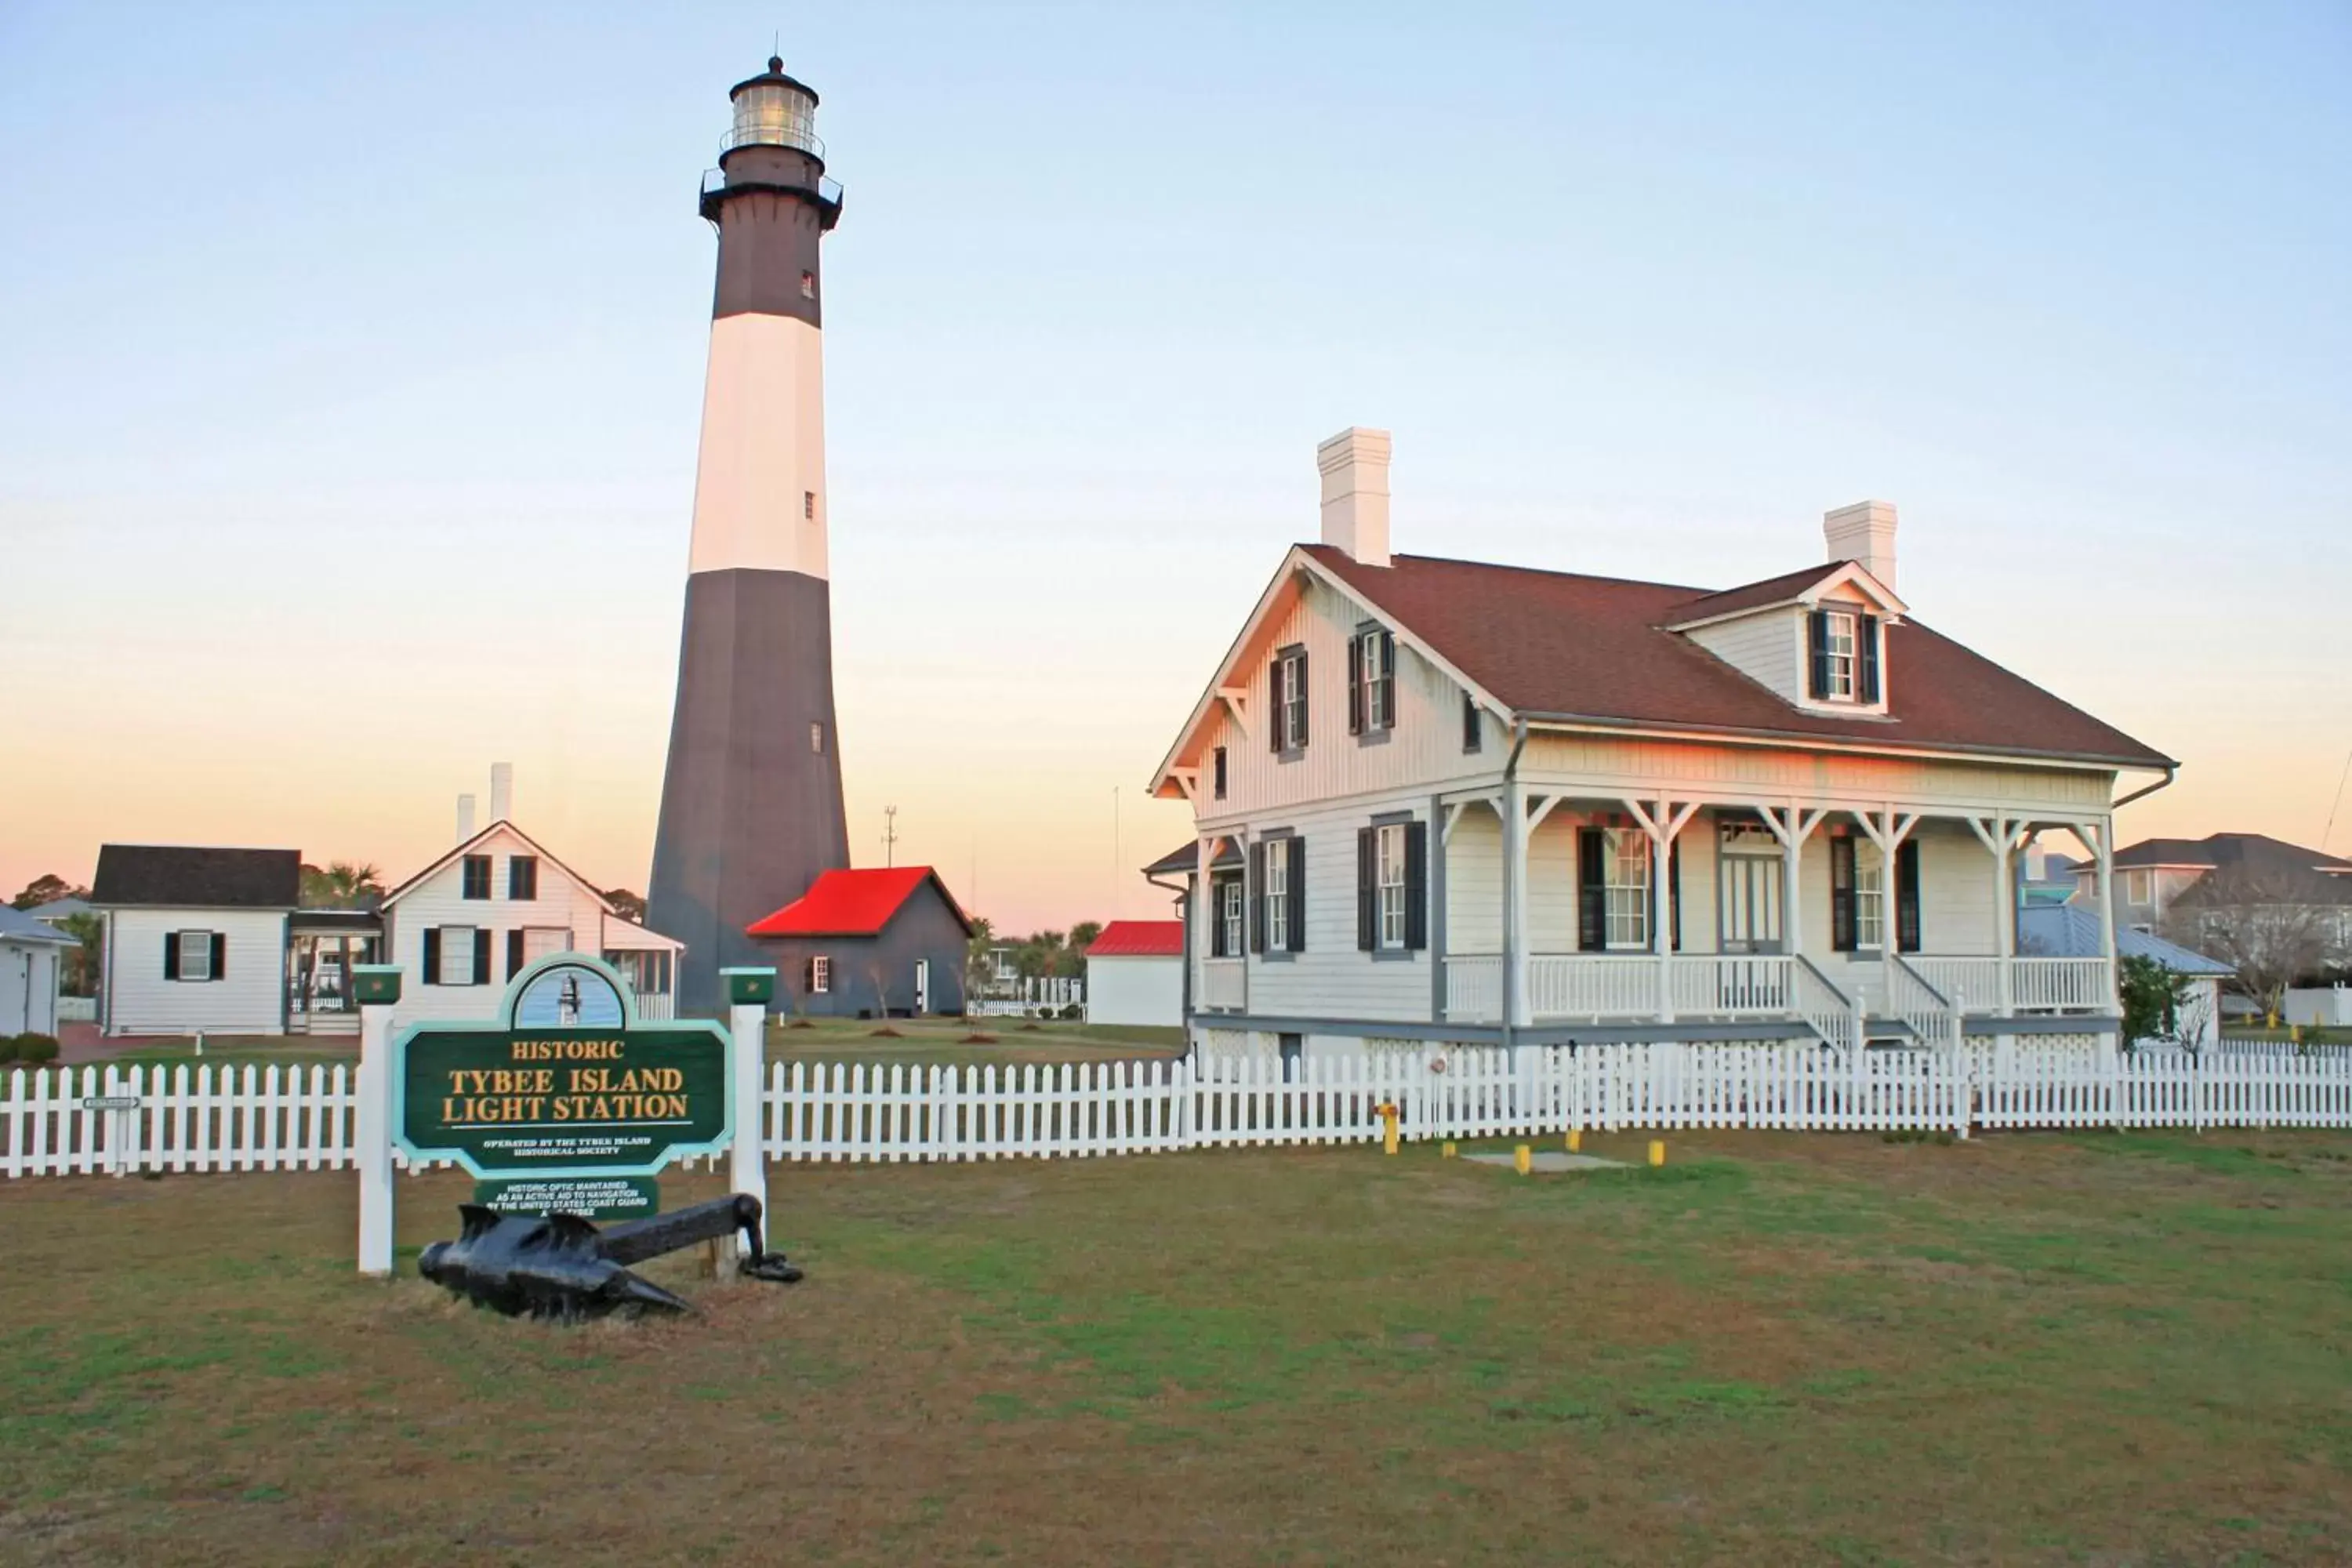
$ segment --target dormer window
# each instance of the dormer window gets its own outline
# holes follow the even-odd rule
[[[1808,617],[1811,660],[1809,695],[1817,701],[1875,705],[1880,700],[1880,617],[1853,610],[1832,609],[1812,611]]]

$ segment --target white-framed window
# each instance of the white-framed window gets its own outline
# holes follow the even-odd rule
[[[1276,723],[1281,750],[1298,751],[1307,744],[1308,731],[1307,667],[1304,650],[1292,650],[1282,655],[1276,661]]]
[[[1646,949],[1649,944],[1651,901],[1651,845],[1647,834],[1633,829],[1612,829],[1607,832],[1604,870],[1605,946],[1612,949]]]
[[[1886,944],[1884,862],[1876,843],[1859,839],[1854,846],[1854,924],[1857,951],[1883,952]]]
[[[831,989],[831,961],[828,955],[814,955],[810,961],[810,990],[813,994],[828,994]]]
[[[1264,851],[1265,944],[1268,952],[1286,952],[1289,947],[1289,840],[1269,840]]]
[[[457,926],[438,927],[438,984],[446,986],[467,986],[474,984],[476,928]]]
[[[1222,940],[1216,952],[1219,956],[1238,956],[1245,952],[1244,906],[1244,891],[1242,878],[1232,876],[1221,880],[1219,918],[1222,929]]]
[[[2126,900],[2134,905],[2148,905],[2154,901],[2154,873],[2152,869],[2128,869],[2126,873]]]
[[[177,945],[176,978],[183,982],[207,982],[213,979],[211,961],[213,933],[209,931],[190,930],[174,932],[172,937]]]
[[[1824,695],[1832,700],[1852,700],[1858,695],[1859,629],[1858,616],[1849,612],[1832,611],[1826,613],[1826,689]]]
[[[1392,639],[1390,634],[1375,626],[1357,632],[1354,662],[1357,684],[1353,700],[1360,732],[1370,733],[1390,730],[1394,724],[1394,686],[1392,662]]]
[[[1406,944],[1407,887],[1407,830],[1402,822],[1380,825],[1375,831],[1375,855],[1378,946],[1384,950],[1402,950]]]

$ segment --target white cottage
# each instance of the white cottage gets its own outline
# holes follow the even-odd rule
[[[289,921],[299,903],[300,856],[297,850],[109,844],[101,847],[90,900],[104,920],[100,1026],[106,1036],[208,1033],[275,1034],[285,1028],[285,977]]]
[[[1391,553],[1387,434],[1359,428],[1321,446],[1322,541],[1289,550],[1153,776],[1156,795],[1192,803],[1198,828],[1188,877],[1191,1026],[1210,1048],[1296,1055],[1386,1042],[1502,1044],[1643,1038],[1958,1041],[1965,1035],[2114,1032],[2114,934],[2090,957],[2021,955],[2014,889],[2021,849],[2041,833],[2063,830],[2088,847],[2102,887],[2111,873],[2115,807],[2170,781],[2173,761],[1916,621],[1895,588],[1895,509],[1874,500],[1828,513],[1822,560],[1767,580],[1720,590]]]
[[[652,1020],[672,1016],[677,960],[685,944],[623,917],[595,887],[502,818],[464,838],[441,857],[384,896],[382,901],[383,951],[406,975],[394,1022],[464,1020],[492,1016],[508,981],[530,963],[553,953],[572,951],[598,956],[619,970],[634,990],[640,1016]]]

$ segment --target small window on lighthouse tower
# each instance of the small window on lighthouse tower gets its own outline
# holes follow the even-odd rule
[[[814,491],[804,491],[804,519],[814,521],[816,499]]]
[[[813,721],[808,729],[812,753],[822,754],[824,751],[824,727],[821,721]]]
[[[800,278],[800,289],[803,298],[814,300],[815,293],[815,276],[813,271],[803,270]]]

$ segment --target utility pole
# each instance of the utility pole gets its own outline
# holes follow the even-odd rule
[[[895,818],[898,808],[893,805],[886,807],[886,832],[884,837],[886,855],[886,868],[895,866],[895,845],[899,840],[895,829]]]

